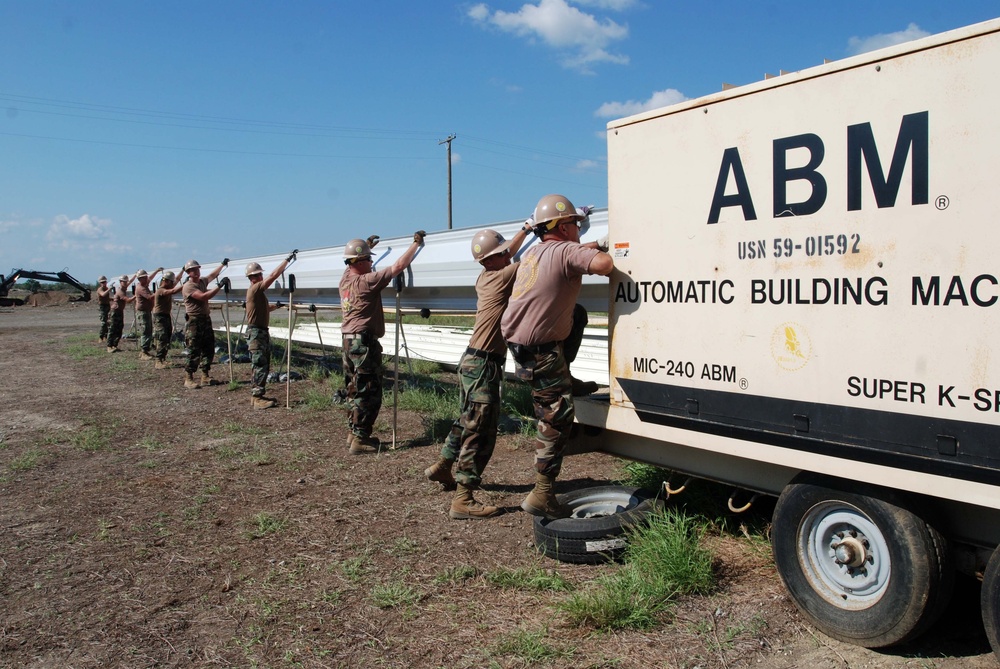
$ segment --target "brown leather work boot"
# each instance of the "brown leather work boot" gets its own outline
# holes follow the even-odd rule
[[[534,488],[522,502],[521,507],[524,511],[530,514],[547,518],[551,520],[570,517],[573,510],[559,502],[552,490],[555,479],[536,472],[536,482]]]
[[[200,382],[200,386],[212,386],[217,384],[218,382],[211,378],[209,373],[203,371],[201,375]]]
[[[169,369],[173,366],[171,364],[163,360],[157,360],[154,364],[154,369]]]
[[[195,380],[192,372],[186,372],[184,384],[185,388],[192,389],[197,389],[201,387],[197,380]]]
[[[597,383],[592,381],[583,381],[571,376],[571,383],[572,387],[571,392],[573,396],[585,396],[594,393],[599,387]]]
[[[456,493],[451,504],[449,515],[451,519],[480,519],[487,518],[499,515],[502,511],[497,507],[483,504],[473,498],[473,488],[458,484]]]
[[[141,351],[139,355],[139,359],[145,361],[154,360],[155,358],[145,351]]]
[[[253,396],[251,399],[251,405],[253,409],[268,409],[277,406],[277,400],[270,398]]]
[[[432,466],[424,470],[424,474],[428,480],[439,483],[447,490],[454,490],[456,487],[456,482],[452,473],[452,468],[454,461],[442,457]]]
[[[358,455],[378,452],[377,451],[380,445],[380,440],[372,436],[365,436],[357,435],[352,433],[348,439],[349,453],[353,455]]]

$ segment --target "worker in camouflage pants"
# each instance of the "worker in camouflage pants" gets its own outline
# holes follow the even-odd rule
[[[515,360],[517,376],[530,383],[537,425],[535,464],[535,485],[520,507],[532,515],[553,519],[568,517],[573,511],[558,501],[553,489],[558,475],[574,418],[573,387],[565,346],[572,333],[577,298],[581,288],[583,275],[609,275],[614,269],[613,258],[606,253],[607,239],[580,244],[580,226],[590,213],[586,210],[578,210],[563,195],[551,194],[540,199],[533,216],[534,231],[541,241],[522,256],[508,306],[501,320],[501,331]]]
[[[277,406],[277,400],[265,396],[266,383],[270,369],[271,347],[269,331],[270,312],[282,306],[278,301],[273,306],[269,303],[266,292],[296,257],[297,250],[291,252],[266,278],[263,274],[263,269],[259,263],[251,262],[246,266],[245,274],[250,283],[245,298],[248,349],[251,353],[252,371],[251,406],[255,409],[265,409]]]
[[[513,288],[517,267],[512,261],[531,228],[526,223],[509,243],[495,230],[481,230],[473,237],[471,247],[473,257],[483,268],[476,282],[477,302],[476,318],[469,344],[458,366],[461,414],[454,424],[441,451],[439,461],[424,472],[428,479],[457,489],[448,512],[451,519],[476,519],[492,517],[501,513],[498,507],[476,501],[473,492],[481,486],[483,472],[494,452],[501,405],[500,391],[504,373],[506,346],[500,332],[500,320]],[[452,475],[451,466],[457,463],[456,472]]]
[[[381,443],[372,433],[382,402],[382,348],[378,340],[386,333],[381,292],[397,275],[406,270],[422,245],[426,233],[417,230],[413,237],[413,243],[387,268],[375,270],[371,251],[379,239],[375,234],[366,239],[353,239],[346,245],[344,253],[345,271],[341,278],[339,290],[343,319],[341,327],[344,370],[345,378],[350,379],[347,389],[347,402],[350,409],[347,444],[350,454],[357,455],[376,452]]]
[[[174,295],[182,290],[183,284],[177,281],[172,271],[167,271],[163,275],[160,285],[154,295],[154,304],[152,312],[153,324],[153,336],[156,362],[154,364],[155,369],[166,369],[171,368],[166,359],[173,333],[172,308]]]
[[[153,321],[152,312],[154,305],[154,294],[150,289],[150,283],[158,272],[162,271],[162,266],[149,274],[143,269],[138,270],[136,274],[135,303],[137,322],[140,332],[139,337],[140,359],[153,361],[154,357],[150,355],[153,345]]]
[[[110,327],[111,293],[111,289],[108,285],[106,276],[102,275],[98,278],[96,294],[97,293],[101,327],[100,326],[99,341],[106,341]]]
[[[216,384],[210,375],[211,366],[214,360],[215,338],[211,318],[211,308],[208,302],[219,293],[222,287],[221,283],[210,289],[206,285],[217,278],[224,268],[228,265],[229,259],[225,258],[219,266],[205,277],[201,277],[201,265],[194,259],[185,264],[184,270],[188,275],[187,281],[183,284],[182,293],[186,312],[185,341],[189,353],[185,369],[186,374],[184,384],[185,388],[195,389]],[[200,367],[202,371],[200,380],[194,378],[194,372]]]

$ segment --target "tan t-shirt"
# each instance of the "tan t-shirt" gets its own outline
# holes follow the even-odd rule
[[[368,273],[363,275],[354,273],[347,267],[340,282],[339,289],[343,318],[341,329],[343,334],[357,334],[363,332],[368,332],[379,338],[385,335],[385,326],[381,290],[389,285],[393,277],[388,269]]]
[[[97,293],[99,304],[106,305],[111,305],[111,287],[109,286],[102,288],[99,286],[97,290]]]
[[[173,286],[167,288],[160,286],[154,294],[154,305],[152,311],[155,314],[163,314],[170,315],[172,308],[173,295],[168,291],[173,290]]]
[[[483,270],[477,279],[476,285],[477,297],[477,310],[474,328],[469,344],[470,347],[501,355],[506,355],[506,345],[500,330],[500,322],[513,288],[518,266],[516,263],[495,271]]]
[[[264,288],[264,282],[260,281],[250,285],[247,290],[246,301],[247,325],[260,328],[269,328],[269,304]]]
[[[123,288],[119,283],[111,296],[111,311],[123,311],[127,302],[127,289]]]
[[[138,280],[135,285],[135,307],[137,311],[145,312],[149,312],[153,310],[154,295],[147,285],[143,286]]]
[[[501,329],[504,337],[508,342],[526,345],[535,345],[564,340],[569,336],[572,326],[572,313],[581,288],[583,275],[587,274],[590,263],[599,252],[571,241],[546,241],[531,248],[522,256],[508,306],[502,318]]]
[[[199,291],[203,292],[207,291],[207,281],[203,277],[196,282],[189,278],[184,285],[181,292],[182,294],[186,313],[190,316],[196,317],[201,316],[211,316],[211,309],[207,299],[201,300],[196,299],[192,296],[195,291]]]

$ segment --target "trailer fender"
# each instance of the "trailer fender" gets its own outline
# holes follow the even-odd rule
[[[981,595],[981,607],[982,619],[987,636],[996,657],[1000,660],[1000,546],[994,552],[988,563],[983,576]]]

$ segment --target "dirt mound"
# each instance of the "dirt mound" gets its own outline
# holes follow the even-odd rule
[[[60,291],[48,291],[35,293],[30,295],[25,298],[25,306],[45,306],[62,305],[71,301],[71,296],[67,293]]]

